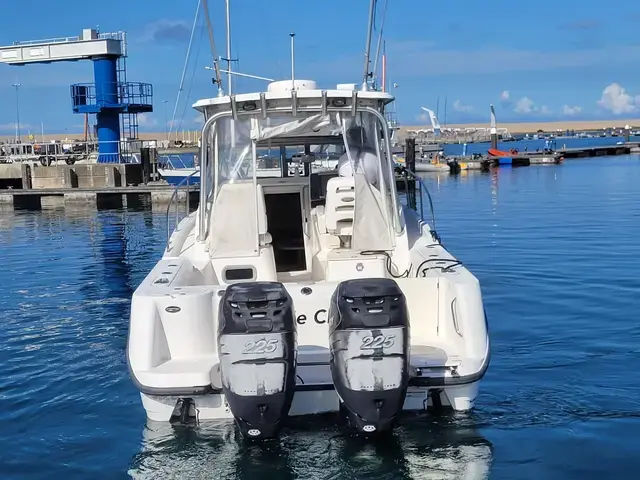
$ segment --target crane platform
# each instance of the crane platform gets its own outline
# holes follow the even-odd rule
[[[63,61],[80,61],[102,56],[126,56],[126,43],[122,41],[123,32],[101,34],[92,29],[84,29],[81,36],[15,42],[9,46],[0,46],[0,63],[12,65],[23,65],[31,63],[49,63]]]

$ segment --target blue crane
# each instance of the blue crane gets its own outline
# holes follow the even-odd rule
[[[93,61],[94,71],[94,84],[71,84],[72,109],[74,113],[96,115],[99,163],[121,163],[129,156],[123,156],[121,133],[125,134],[127,140],[137,139],[138,133],[137,114],[153,111],[153,87],[150,83],[128,82],[126,78],[126,68],[127,46],[125,32],[107,33],[100,33],[95,29],[84,29],[81,36],[17,42],[10,46],[0,47],[0,62],[10,65],[47,64],[55,62],[89,60]]]

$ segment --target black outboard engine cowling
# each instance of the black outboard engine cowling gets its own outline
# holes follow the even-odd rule
[[[334,385],[351,424],[359,431],[366,434],[378,433],[390,428],[403,407],[409,380],[409,321],[405,297],[395,280],[380,278],[358,279],[341,282],[332,296],[329,313],[330,343],[330,366]]]
[[[228,286],[220,302],[218,330],[218,344],[223,391],[230,409],[241,432],[245,437],[255,439],[274,437],[288,414],[294,394],[296,334],[292,300],[282,283],[274,282],[237,283]]]

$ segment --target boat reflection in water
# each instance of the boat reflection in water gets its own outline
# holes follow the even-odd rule
[[[345,478],[413,479],[457,479],[476,480],[488,478],[493,456],[493,446],[473,425],[473,415],[452,414],[434,416],[410,415],[390,434],[375,441],[367,441],[335,426],[335,418],[316,417],[289,419],[293,428],[284,429],[278,440],[256,443],[242,439],[231,422],[207,422],[196,427],[173,425],[148,420],[143,435],[143,450],[133,458],[129,474],[135,479],[176,478],[256,479]]]

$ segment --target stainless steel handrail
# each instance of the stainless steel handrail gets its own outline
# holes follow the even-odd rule
[[[175,188],[169,201],[166,214],[167,230],[167,236],[166,247],[168,250],[171,234],[171,232],[176,230],[179,223],[179,202],[178,193],[186,182],[186,205],[185,216],[189,216],[190,202],[190,179],[196,174],[200,173],[199,170],[196,170],[182,180]],[[175,225],[173,230],[170,227],[169,217],[174,200],[174,198],[176,199],[175,206]]]
[[[424,222],[424,211],[422,193],[426,193],[429,203],[431,215],[431,235],[435,241],[440,242],[440,238],[437,232],[436,227],[435,211],[434,208],[432,198],[428,189],[424,183],[414,172],[409,169],[405,168],[405,172],[410,175],[413,180],[419,185],[420,189],[419,201],[420,203],[420,217]],[[405,194],[408,198],[408,191],[406,190]],[[408,189],[408,185],[405,185],[405,190]]]

